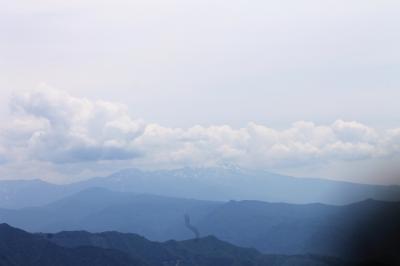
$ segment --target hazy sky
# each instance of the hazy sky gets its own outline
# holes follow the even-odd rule
[[[400,126],[400,48],[400,2],[379,0],[329,1],[310,0],[256,1],[162,0],[131,1],[68,0],[22,0],[8,1],[0,0],[0,114],[3,121],[26,121],[26,116],[35,116],[39,120],[33,130],[31,118],[28,132],[42,132],[45,127],[60,140],[54,125],[37,125],[50,117],[46,111],[58,110],[56,106],[38,108],[37,103],[47,105],[49,100],[56,100],[61,108],[81,114],[93,109],[103,109],[96,104],[101,100],[113,105],[117,102],[125,106],[112,113],[126,116],[133,127],[144,128],[150,123],[173,130],[180,128],[185,135],[193,126],[200,125],[209,133],[209,126],[229,126],[242,142],[251,131],[251,125],[261,125],[280,134],[286,130],[299,128],[298,121],[310,121],[315,127],[324,126],[334,131],[343,123],[344,127],[364,127],[378,134],[380,139],[387,138],[393,150],[393,130]],[[0,169],[1,175],[11,177],[28,175],[14,172],[21,167],[11,163],[18,156],[20,163],[42,171],[31,172],[56,178],[68,169],[76,176],[90,175],[93,168],[108,170],[111,163],[114,168],[130,166],[134,153],[150,154],[148,146],[140,152],[135,148],[117,152],[118,160],[90,155],[68,156],[64,154],[41,155],[35,158],[21,159],[20,151],[10,151],[7,147],[11,142],[2,128],[4,145],[0,149],[9,157]],[[374,150],[367,156],[354,150],[358,162],[349,162],[348,156],[338,152],[339,162],[317,152],[302,163],[303,170],[289,168],[285,165],[300,165],[297,159],[283,157],[279,170],[299,175],[323,175],[336,178],[348,179],[355,176],[360,163],[371,159],[375,168],[377,157],[385,164],[392,159],[383,158]],[[269,158],[269,162],[257,162],[267,168],[276,167],[279,156],[254,151],[242,143],[238,151]],[[382,153],[397,154],[375,139],[357,139],[356,144],[368,144]],[[221,154],[205,155],[197,150],[196,166],[217,156],[221,162]],[[87,131],[93,125],[73,119],[67,123],[77,123]],[[247,166],[253,157],[247,157],[234,158]],[[63,102],[60,98],[74,99],[80,107]],[[335,135],[331,144],[340,141],[346,145],[349,141]],[[58,92],[38,92],[44,87],[56,88]],[[204,149],[214,152],[216,148],[206,141]],[[280,145],[286,145],[290,140],[286,139],[273,140]],[[192,160],[187,158],[177,165],[191,164]],[[97,162],[94,166],[81,165],[84,161]],[[132,132],[122,138],[136,138],[131,128]],[[10,112],[9,102],[19,111]],[[309,168],[317,160],[318,170]],[[143,120],[144,125],[136,126],[136,120]],[[73,135],[75,125],[67,124]],[[35,91],[22,97],[22,91]],[[33,139],[24,135],[25,144]],[[232,141],[221,146],[232,148]],[[319,152],[322,144],[313,143]],[[58,119],[64,121],[66,117],[53,115]],[[48,159],[58,157],[63,163]],[[369,176],[368,181],[380,182]],[[172,162],[163,159],[166,166]],[[153,157],[147,160],[162,161]],[[103,165],[96,164],[100,158]],[[89,107],[79,101],[86,101]],[[296,156],[304,156],[300,151]]]

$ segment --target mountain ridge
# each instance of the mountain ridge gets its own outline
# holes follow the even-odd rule
[[[369,198],[387,201],[400,201],[400,186],[392,185],[388,186],[356,183],[313,178],[303,178],[286,176],[263,171],[232,168],[183,168],[173,170],[143,171],[136,169],[125,169],[105,177],[96,177],[84,181],[63,185],[54,184],[43,181],[0,181],[0,208],[19,208],[44,205],[88,188],[93,187],[101,187],[117,191],[123,191],[137,193],[215,201],[242,200],[250,199],[273,202],[304,203],[318,202],[327,204],[342,205],[360,201]]]
[[[94,234],[82,231],[76,232],[62,232],[55,234],[31,234],[5,224],[0,224],[0,266],[7,266],[91,266],[174,266],[178,265],[187,266],[229,266],[233,265],[242,266],[285,266],[298,265],[321,266],[349,266],[353,264],[336,258],[307,255],[286,256],[278,255],[264,255],[253,249],[243,248],[224,242],[212,236],[208,236],[200,239],[181,241],[153,242],[137,235],[114,232],[105,232]]]
[[[400,239],[400,202],[389,202],[368,200],[343,206],[329,205],[319,203],[303,204],[275,203],[251,200],[220,202],[204,201],[148,195],[140,195],[128,192],[118,192],[91,188],[86,196],[84,191],[47,206],[14,210],[0,210],[0,220],[32,232],[49,232],[84,230],[92,232],[115,231],[140,234],[153,241],[165,241],[169,239],[184,240],[194,236],[185,226],[184,215],[189,215],[193,226],[197,228],[201,236],[213,235],[224,241],[243,247],[253,247],[265,253],[291,255],[308,253],[339,257],[352,257],[353,251],[346,247],[358,246],[360,237],[367,238],[363,241],[382,253],[377,243],[391,247],[391,243],[383,243],[384,237]]]

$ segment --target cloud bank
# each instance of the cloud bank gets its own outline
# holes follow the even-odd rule
[[[358,122],[338,120],[329,125],[317,125],[311,122],[301,121],[295,123],[289,128],[280,130],[251,122],[246,127],[233,128],[228,125],[219,125],[206,127],[198,125],[188,128],[174,128],[146,122],[131,115],[124,104],[104,101],[94,101],[74,97],[64,92],[47,88],[43,88],[13,95],[10,103],[11,115],[9,121],[3,126],[0,137],[0,164],[12,161],[41,161],[57,165],[89,162],[120,161],[130,161],[134,165],[144,165],[151,168],[166,168],[188,166],[198,167],[226,165],[225,164],[269,169],[274,168],[284,168],[301,165],[326,163],[334,161],[350,161],[392,157],[400,152],[400,129],[378,130]]]

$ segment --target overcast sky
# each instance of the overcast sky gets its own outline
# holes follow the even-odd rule
[[[393,132],[400,126],[400,48],[400,2],[379,0],[330,1],[308,0],[279,1],[195,0],[98,1],[90,0],[22,0],[8,1],[0,0],[0,117],[8,127],[3,126],[0,150],[4,157],[0,172],[2,178],[41,177],[57,181],[72,178],[79,178],[130,166],[158,164],[166,167],[192,165],[207,165],[224,162],[239,164],[248,167],[262,167],[296,175],[319,176],[369,182],[396,182],[397,146]],[[157,132],[175,131],[168,136],[177,143],[166,145],[147,138],[150,128],[159,127]],[[313,133],[304,140],[299,133],[284,133],[305,128]],[[103,118],[90,118],[84,114],[95,110],[104,114]],[[372,174],[383,168],[390,172],[386,178]],[[253,134],[258,125],[265,134],[256,140]],[[50,141],[66,144],[56,152]],[[104,133],[110,124],[122,132]],[[83,142],[88,145],[86,150],[73,150]],[[94,127],[105,135],[91,136]],[[349,127],[357,132],[345,133],[337,133]],[[13,125],[15,131],[11,141],[9,125]],[[171,151],[179,153],[175,159],[168,158]],[[69,134],[64,136],[57,130],[63,130]],[[21,173],[21,165],[25,166],[26,172]],[[155,148],[163,152],[155,154]],[[264,146],[256,151],[255,146]]]

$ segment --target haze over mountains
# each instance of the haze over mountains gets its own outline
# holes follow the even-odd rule
[[[184,168],[175,170],[143,171],[136,169],[129,169],[121,171],[106,177],[99,177],[80,182],[67,185],[54,185],[40,180],[14,181],[0,181],[0,208],[18,208],[32,206],[38,206],[49,203],[90,187],[101,187],[117,191],[122,191],[207,200],[223,201],[234,200],[245,200],[249,199],[273,202],[302,203],[312,203],[316,202],[330,204],[347,204],[367,199],[385,200],[392,201],[400,200],[400,186],[371,185],[312,178],[298,178],[280,175],[268,172],[236,168]]]
[[[65,185],[54,185],[39,180],[23,181],[2,181],[0,189],[1,200],[0,221],[30,232],[56,233],[62,231],[78,231],[85,230],[92,233],[108,231],[139,234],[153,241],[183,241],[195,237],[185,224],[183,216],[188,215],[192,224],[202,237],[210,235],[214,237],[201,239],[203,254],[186,257],[191,242],[167,242],[161,246],[154,243],[150,245],[156,254],[161,249],[163,254],[171,248],[190,262],[180,265],[216,265],[212,247],[224,249],[228,247],[216,238],[241,247],[257,249],[250,252],[239,248],[240,258],[233,256],[233,247],[221,258],[217,256],[223,265],[341,265],[345,262],[362,260],[388,262],[399,261],[397,243],[400,238],[400,204],[396,199],[400,196],[399,187],[358,184],[318,179],[297,178],[264,172],[232,168],[186,168],[175,170],[146,172],[135,169],[124,170],[107,177],[100,177],[77,183]],[[138,238],[117,233],[111,233],[113,241],[108,238],[109,234],[63,233],[47,241],[79,250],[62,250],[42,242],[38,247],[43,247],[45,253],[54,251],[64,261],[81,265],[87,256],[90,261],[100,252],[92,247],[116,250],[102,253],[103,261],[116,261],[107,265],[148,265],[141,253],[133,257],[135,264],[131,261],[132,251],[126,250],[129,241]],[[313,257],[310,263],[304,262],[305,254],[337,258],[327,264]],[[289,256],[301,255],[299,264],[292,262],[285,264]],[[89,243],[92,249],[82,251],[79,243]],[[82,260],[74,260],[75,252],[82,252]],[[15,260],[12,256],[1,259]],[[268,258],[259,252],[273,256]],[[263,264],[266,258],[269,264]],[[12,248],[6,252],[14,252]],[[178,252],[176,248],[184,248]]]
[[[0,220],[20,228],[33,232],[56,232],[64,230],[85,230],[93,232],[114,231],[136,233],[157,241],[164,241],[172,239],[181,240],[192,238],[194,234],[184,226],[184,214],[190,215],[192,223],[199,231],[201,235],[212,235],[239,246],[252,247],[269,254],[315,254],[339,257],[347,259],[363,258],[365,250],[361,247],[351,249],[359,244],[360,240],[379,256],[396,254],[392,247],[392,243],[400,238],[400,204],[395,202],[383,202],[372,200],[367,200],[349,205],[341,206],[324,205],[319,203],[305,204],[272,203],[256,201],[238,201],[220,202],[204,201],[135,194],[126,192],[115,192],[100,188],[91,188],[42,207],[33,207],[16,210],[0,209]]]
[[[178,265],[189,266],[228,266],[232,265],[243,266],[296,266],[300,265],[315,266],[349,266],[354,264],[334,258],[308,255],[299,256],[265,255],[253,249],[240,248],[210,236],[195,240],[177,241],[170,241],[162,243],[153,242],[134,234],[123,234],[116,232],[108,232],[93,234],[84,231],[64,232],[56,234],[31,234],[4,224],[0,224],[0,266],[55,266],[84,266],[93,265],[100,266],[104,265],[113,266],[174,266]]]
[[[400,266],[400,33],[400,1],[334,0],[267,1],[191,0],[70,0],[4,1],[0,14],[0,266]]]

